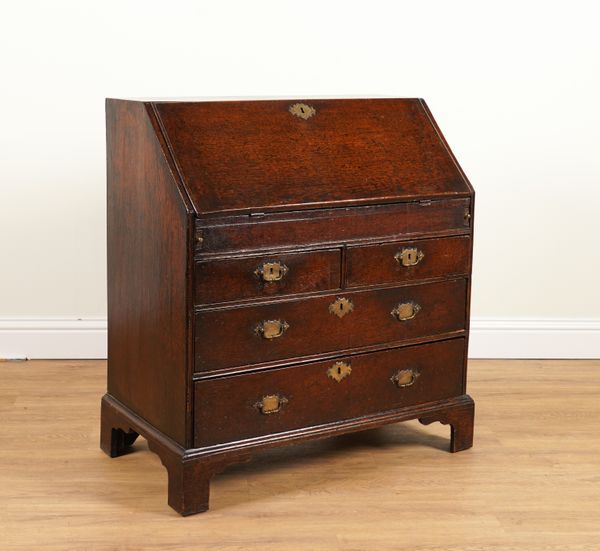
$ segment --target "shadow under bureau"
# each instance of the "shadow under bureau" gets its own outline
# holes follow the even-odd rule
[[[108,213],[108,392],[102,399],[101,448],[112,457],[119,456],[141,434],[168,470],[168,503],[184,516],[207,510],[210,478],[233,462],[248,460],[254,451],[303,440],[326,437],[416,418],[425,423],[436,421],[451,425],[451,452],[472,446],[474,405],[466,390],[466,374],[474,191],[454,158],[422,99],[260,101],[134,101],[109,99],[107,105]]]

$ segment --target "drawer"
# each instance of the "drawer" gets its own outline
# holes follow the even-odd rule
[[[439,277],[447,275],[467,274],[470,269],[470,259],[471,239],[467,236],[407,241],[384,244],[350,247],[346,250],[347,271],[346,282],[348,287],[352,287],[408,281]]]
[[[341,249],[334,249],[299,253],[277,254],[229,259],[199,261],[195,263],[195,301],[197,305],[230,301],[337,289],[340,285]]]
[[[195,384],[195,446],[200,447],[366,416],[417,404],[451,398],[463,394],[463,377],[465,346],[464,338],[338,358],[333,360],[264,371],[252,374],[228,376],[200,381]]]
[[[212,309],[198,312],[195,319],[195,350],[197,371],[209,371],[238,366],[254,364],[379,344],[389,343],[457,331],[465,329],[466,301],[466,280],[462,278],[448,281],[374,290],[345,292],[301,299],[274,302],[262,305]]]
[[[196,224],[197,252],[241,251],[290,246],[313,246],[317,244],[343,244],[355,241],[408,237],[409,238],[439,232],[470,232],[471,201],[466,198],[426,201],[375,206],[329,209],[317,209],[304,212],[269,214],[254,218],[246,216],[234,216],[223,219],[197,219]]]

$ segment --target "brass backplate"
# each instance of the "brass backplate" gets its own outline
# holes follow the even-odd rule
[[[415,383],[416,378],[420,375],[419,372],[415,371],[411,369],[407,369],[399,371],[391,377],[391,381],[399,387],[405,387],[410,386]]]
[[[280,281],[287,273],[289,269],[286,265],[279,262],[266,262],[256,269],[254,273],[264,281],[269,282]]]
[[[263,414],[271,414],[279,412],[284,404],[288,403],[288,399],[282,396],[276,395],[266,395],[258,402],[254,406]]]
[[[350,364],[342,361],[336,361],[327,371],[328,377],[338,382],[342,381],[346,377],[350,375],[352,371]]]
[[[353,311],[354,307],[353,303],[350,300],[343,297],[339,297],[329,306],[329,312],[335,315],[340,318],[343,318],[347,314]]]
[[[255,329],[255,332],[262,337],[266,339],[273,339],[279,337],[289,328],[289,324],[285,321],[281,320],[266,320],[259,323]]]
[[[395,257],[396,261],[405,267],[413,266],[419,263],[425,256],[423,252],[414,247],[411,248],[403,248],[401,252],[396,253]]]
[[[408,302],[399,304],[392,310],[391,315],[400,321],[406,321],[414,318],[421,309],[421,306],[413,302]]]
[[[306,120],[315,115],[317,110],[313,107],[303,103],[297,103],[289,106],[289,112],[295,116]]]

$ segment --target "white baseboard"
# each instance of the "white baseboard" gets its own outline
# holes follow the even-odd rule
[[[54,319],[16,320],[0,319],[0,359],[102,359],[107,357],[107,320],[76,320]]]
[[[471,323],[471,333],[469,357],[476,358],[600,358],[600,320],[586,319],[517,319],[473,319]],[[24,320],[0,320],[0,358],[9,359],[29,358],[34,359],[106,359],[106,320],[58,320],[54,319]]]
[[[546,359],[550,358],[567,359],[600,359],[600,320],[590,319],[495,319],[472,319],[471,324],[471,334],[469,346],[469,358],[535,358]]]

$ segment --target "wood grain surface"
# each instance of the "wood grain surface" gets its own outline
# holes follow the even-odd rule
[[[243,375],[237,375],[206,380],[195,383],[195,446],[199,447],[270,434],[280,433],[293,429],[352,419],[413,405],[457,397],[463,394],[463,368],[464,338],[449,340],[344,357],[340,359],[350,366],[351,373],[340,382],[328,377],[328,370],[335,363],[331,360]],[[276,413],[264,414],[255,406],[264,396],[277,395],[288,401]],[[401,370],[412,370],[416,375],[412,384],[399,388],[391,379]]]
[[[196,313],[195,336],[196,371],[211,371],[224,368],[306,356],[317,353],[358,348],[381,343],[397,343],[408,339],[433,336],[465,329],[466,278],[454,280],[364,291],[348,291],[302,299],[296,299],[234,308],[203,310]],[[254,330],[261,322],[269,320],[285,321],[290,327],[280,336],[270,340],[262,337]],[[391,313],[397,305],[412,302],[420,306],[420,310],[413,319],[399,321]],[[330,308],[340,297],[352,302],[353,310],[341,318],[331,313]]]
[[[410,281],[439,277],[446,277],[458,274],[466,274],[470,272],[471,239],[467,236],[436,239],[428,239],[361,246],[348,247],[346,254],[346,287],[353,287]],[[396,255],[407,249],[415,249],[424,256],[414,265],[406,266],[396,259]]]
[[[143,103],[108,100],[106,105],[107,125],[107,239],[108,355],[109,359],[108,392],[145,418],[165,434],[182,444],[186,443],[186,421],[189,417],[186,381],[189,349],[187,341],[189,317],[187,282],[189,255],[189,233],[192,221],[165,159],[162,155],[159,142]],[[151,384],[138,384],[141,379],[149,380]]]
[[[231,251],[248,251],[282,247],[346,244],[368,240],[374,241],[389,240],[425,235],[466,233],[471,231],[473,202],[470,198],[463,199],[433,200],[364,207],[310,210],[303,212],[266,214],[258,216],[232,216],[225,218],[196,219],[197,254],[225,254]]]
[[[184,519],[165,505],[166,471],[141,437],[133,446],[135,452],[113,460],[99,450],[99,400],[105,389],[105,361],[36,361],[0,364],[0,549],[5,550],[188,550],[257,551],[270,550],[350,551],[367,550],[462,551],[597,551],[600,538],[600,443],[598,423],[600,416],[600,361],[470,361],[469,393],[477,400],[476,446],[458,454],[447,454],[449,427],[436,423],[425,427],[414,421],[325,440],[274,449],[257,455],[250,463],[233,466],[212,480],[210,511]]]
[[[248,256],[216,260],[196,262],[194,276],[195,303],[199,305],[256,298],[264,298],[338,289],[341,282],[341,248],[321,250],[298,253],[274,253],[258,256]],[[280,280],[266,281],[255,272],[265,263],[279,263],[287,270]]]
[[[298,101],[159,102],[153,103],[193,204],[198,213],[242,212],[320,208],[327,206],[394,202],[421,197],[470,195],[469,185],[448,152],[422,101],[418,99],[307,100],[317,113],[305,120],[290,113],[289,108]]]

